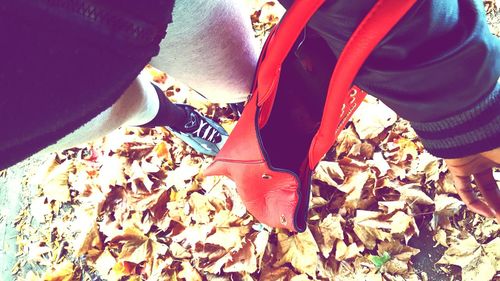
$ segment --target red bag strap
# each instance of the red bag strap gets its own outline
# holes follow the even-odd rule
[[[312,141],[309,152],[309,166],[312,170],[323,156],[330,148],[333,144],[338,136],[338,132],[337,128],[340,122],[341,108],[348,97],[348,93],[359,70],[372,51],[385,36],[408,11],[416,2],[416,0],[378,0],[377,2],[360,24],[350,38],[343,50],[338,60],[331,78],[320,127]]]
[[[265,57],[259,66],[256,79],[257,93],[259,98],[258,105],[262,106],[273,93],[273,84],[278,83],[275,80],[279,79],[279,75],[277,75],[281,68],[281,66],[296,40],[304,28],[311,17],[326,0],[296,0],[293,4],[287,11],[285,15],[274,29],[267,41],[265,51]]]
[[[340,123],[342,107],[349,97],[348,93],[359,70],[372,51],[385,36],[417,1],[415,0],[378,0],[377,2],[357,28],[347,43],[338,60],[330,81],[323,114],[320,127],[312,141],[309,152],[309,166],[312,170],[322,157],[334,143],[340,130],[336,130]],[[258,95],[258,106],[264,106],[267,115],[271,110],[276,86],[279,79],[279,73],[281,66],[299,35],[311,17],[326,0],[296,0],[270,35],[266,43],[265,52],[265,57],[261,58],[253,93]],[[263,125],[267,119],[266,115],[262,117],[259,124]]]

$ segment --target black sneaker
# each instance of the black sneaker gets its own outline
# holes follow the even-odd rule
[[[198,112],[196,109],[188,105],[182,104],[176,104],[182,108],[188,113],[189,120],[182,129],[176,130],[170,128],[172,132],[199,153],[215,156],[223,146],[228,137],[228,134],[225,129],[214,121]]]

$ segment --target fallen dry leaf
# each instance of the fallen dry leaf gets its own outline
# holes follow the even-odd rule
[[[388,127],[394,124],[397,120],[397,116],[395,112],[382,103],[375,101],[371,102],[362,102],[357,111],[353,114],[352,119],[357,133],[361,139],[372,139],[376,137],[381,133]]]
[[[462,269],[462,279],[470,281],[475,280],[491,280],[498,270],[500,270],[499,266],[500,254],[500,238],[496,238],[492,241],[486,244],[479,244],[473,236],[470,235],[466,238],[452,243],[441,258],[437,263],[442,264],[450,264],[460,266]]]
[[[74,264],[70,261],[66,260],[61,263],[56,265],[51,269],[44,274],[42,278],[45,281],[69,281],[73,280],[74,272],[75,274],[74,268]]]
[[[317,268],[317,254],[319,251],[317,244],[310,230],[306,228],[306,231],[294,235],[290,235],[285,233],[278,233],[278,253],[279,259],[276,263],[277,266],[281,266],[288,262],[301,273],[306,273],[311,276],[314,276]]]

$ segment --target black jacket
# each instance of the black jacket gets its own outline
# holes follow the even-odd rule
[[[500,40],[491,34],[488,28],[482,0],[420,0],[384,39],[370,56],[354,82],[369,93],[379,98],[401,116],[411,121],[413,127],[422,139],[425,146],[430,152],[438,156],[447,158],[458,157],[498,147],[500,143],[500,85],[498,81],[500,74]],[[327,0],[307,25],[325,40],[337,58],[352,33],[377,0],[356,1],[348,0]],[[285,7],[291,6],[292,0],[280,0]]]

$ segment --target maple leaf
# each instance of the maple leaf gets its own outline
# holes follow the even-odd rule
[[[201,162],[198,161],[189,156],[185,156],[187,157],[182,158],[182,161],[178,167],[171,171],[167,171],[167,176],[166,183],[167,187],[171,187],[175,186],[178,189],[182,189],[188,187],[187,183],[192,182],[195,176],[201,173]]]
[[[369,143],[364,142],[364,143],[357,144],[353,145],[347,154],[348,157],[359,160],[360,161],[365,161],[372,158],[374,153],[374,146]]]
[[[370,176],[371,175],[367,172],[358,172],[346,178],[346,180],[339,186],[336,188],[345,193],[350,194],[354,191],[358,191],[356,193],[357,195],[361,195],[360,192]]]
[[[391,223],[391,232],[392,234],[397,233],[404,233],[410,226],[415,224],[414,219],[414,218],[401,211],[397,211],[394,215],[392,215],[390,219]]]
[[[411,258],[412,257],[420,252],[420,250],[406,245],[404,245],[397,241],[382,241],[378,246],[378,253],[388,252],[392,257],[400,260],[405,262],[409,262]]]
[[[199,272],[193,267],[191,263],[187,261],[184,261],[181,263],[182,269],[178,274],[179,279],[180,278],[184,278],[185,280],[194,281],[199,281],[203,280]]]
[[[102,277],[107,277],[109,274],[111,270],[115,265],[117,262],[116,258],[111,254],[108,248],[106,248],[97,259],[94,266],[95,268],[99,273]]]
[[[433,239],[436,241],[436,245],[434,246],[441,245],[445,247],[448,248],[449,244],[448,246],[447,239],[447,235],[446,231],[442,229],[438,229],[436,233],[434,234]]]
[[[173,161],[172,156],[169,150],[169,145],[167,142],[163,141],[162,141],[158,143],[157,143],[154,148],[152,152],[156,154],[156,156],[163,160],[167,162],[169,166],[172,166],[173,165]]]
[[[153,207],[157,205],[162,197],[167,195],[168,191],[167,187],[160,187],[150,192],[126,192],[127,197],[127,201],[130,207],[137,211],[144,211],[152,209]]]
[[[436,183],[437,188],[436,190],[438,194],[448,193],[449,194],[457,194],[457,193],[451,173],[445,173],[444,175],[442,174],[439,179]]]
[[[337,187],[339,181],[344,180],[345,176],[338,162],[320,161],[318,165],[314,171],[313,179],[319,180],[331,186]]]
[[[262,268],[262,264],[264,255],[269,241],[269,232],[267,231],[260,231],[256,233],[254,233],[249,235],[249,239],[252,241],[255,246],[255,252],[257,261],[257,265],[259,269]]]
[[[441,258],[437,263],[442,264],[450,264],[460,266],[462,269],[462,280],[491,280],[500,268],[500,250],[500,238],[496,238],[487,244],[479,244],[473,236],[471,234],[466,238],[452,243]]]
[[[336,240],[344,240],[344,232],[342,228],[341,223],[345,220],[339,215],[330,214],[320,222],[318,226],[313,228],[315,232],[318,241],[318,245],[323,256],[323,257],[328,258],[330,254],[334,247]]]
[[[410,172],[414,174],[421,173],[425,174],[425,181],[426,183],[439,181],[440,176],[441,172],[440,165],[442,161],[425,151],[419,154],[411,164]]]
[[[121,186],[125,186],[127,182],[125,172],[125,168],[129,168],[126,159],[115,154],[110,157],[105,157],[101,160],[102,165],[99,170],[96,182],[100,187],[101,185],[101,190],[106,194],[110,191],[109,186],[117,185]]]
[[[292,278],[294,278],[301,275],[296,274],[293,270],[287,267],[281,267],[277,268],[269,267],[265,267],[260,276],[259,281],[264,281],[271,280],[282,281],[295,280],[297,280]]]
[[[190,226],[183,229],[178,233],[170,236],[173,241],[181,244],[185,248],[195,248],[198,243],[204,244],[203,243],[208,235],[213,232],[213,226],[208,224],[195,224]]]
[[[224,272],[243,272],[254,273],[258,268],[258,260],[256,254],[256,250],[255,245],[250,241],[248,239],[238,251],[231,252],[231,259],[225,264],[224,268]]]
[[[68,260],[64,260],[63,262],[56,265],[44,274],[42,278],[45,281],[69,281],[73,280],[73,277],[75,272],[74,268],[74,264],[70,261]]]
[[[243,242],[242,237],[246,235],[251,229],[249,226],[240,226],[236,227],[217,227],[214,233],[205,238],[205,243],[208,243],[220,246],[227,250],[236,250],[240,248]]]
[[[172,255],[174,257],[178,259],[188,259],[192,258],[192,255],[190,251],[183,247],[178,243],[177,242],[173,242],[169,244],[169,251]]]
[[[404,138],[400,138],[395,141],[395,143],[398,148],[396,156],[394,159],[397,162],[405,161],[411,159],[416,159],[419,154],[420,149],[417,145],[415,141],[410,139]]]
[[[135,271],[136,265],[132,263],[124,261],[120,261],[115,264],[108,275],[107,278],[112,281],[116,281],[120,280],[125,276],[131,277]]]
[[[131,166],[130,167],[129,174],[129,178],[128,182],[133,184],[131,185],[134,193],[137,193],[139,189],[145,189],[149,192],[151,192],[154,183],[153,182],[149,177],[147,172],[142,165],[144,162],[142,161],[134,160]]]
[[[401,195],[400,200],[406,201],[410,206],[412,206],[416,204],[429,205],[435,204],[434,203],[434,202],[426,193],[421,190],[419,185],[412,184],[408,184],[408,185],[401,186],[401,187],[397,189],[400,193]]]
[[[362,102],[357,111],[353,114],[352,118],[356,131],[361,139],[372,139],[376,137],[384,131],[388,127],[394,124],[397,120],[397,116],[395,112],[382,103],[377,101],[372,101],[370,102]]]
[[[336,260],[332,259],[328,259],[326,260],[320,259],[318,265],[318,278],[321,278],[321,280],[341,280],[340,276],[338,274],[338,263]]]
[[[243,225],[247,224],[244,220],[235,214],[231,211],[223,209],[214,214],[212,221],[213,225],[217,227],[227,227],[239,225]]]
[[[319,249],[310,230],[306,229],[304,232],[293,235],[288,235],[285,233],[278,233],[278,253],[279,259],[276,263],[277,266],[281,266],[288,262],[301,273],[306,273],[310,276],[315,276],[318,261],[317,256]]]
[[[231,259],[231,255],[229,251],[218,245],[214,244],[207,243],[197,245],[197,248],[193,254],[193,259],[197,262],[196,267],[204,271],[215,274],[219,274],[221,271],[223,266]]]
[[[346,197],[344,205],[347,209],[360,209],[366,208],[372,204],[375,200],[373,192],[373,184],[374,186],[373,174],[370,172],[361,172],[349,178],[346,182],[342,184],[342,187],[353,186],[353,188]]]
[[[362,143],[360,139],[358,137],[351,125],[350,127],[342,131],[339,135],[337,139],[337,143],[335,151],[336,155],[337,159],[338,158],[342,155],[348,155],[351,150],[354,146],[359,145]]]
[[[337,242],[335,248],[335,260],[339,261],[343,261],[354,257],[360,255],[360,253],[364,250],[364,246],[359,246],[355,243],[351,243],[349,246],[342,240],[337,240]]]
[[[212,216],[215,211],[215,209],[208,198],[200,193],[195,192],[190,195],[189,202],[191,218],[194,222],[200,223],[202,224],[210,222]]]
[[[74,170],[74,166],[73,161],[67,160],[59,164],[54,157],[45,163],[43,168],[42,168],[34,181],[38,183],[42,187],[44,196],[50,201],[54,200],[63,203],[68,202],[71,200],[68,181],[70,172],[71,174]]]
[[[74,244],[75,250],[78,255],[85,254],[94,249],[102,250],[103,246],[103,242],[101,240],[99,231],[97,223],[93,222],[95,223],[89,225],[85,224],[84,230],[81,233],[77,238]]]
[[[373,155],[373,159],[371,160],[367,160],[366,163],[375,168],[378,170],[377,176],[381,177],[382,176],[386,175],[387,173],[391,168],[391,167],[387,161],[383,156],[382,152],[375,152]]]
[[[450,228],[450,223],[449,218],[453,216],[459,212],[459,211],[465,204],[460,200],[450,196],[442,194],[440,194],[434,197],[435,205],[435,210],[433,214],[433,217],[431,221],[431,225],[435,230],[438,225],[446,228]]]
[[[122,235],[117,236],[112,239],[111,242],[115,242],[123,244],[118,259],[120,261],[125,261],[133,263],[138,264],[148,259],[151,255],[151,246],[149,242],[149,238],[143,234],[140,230],[134,227],[129,227],[123,230]]]
[[[406,201],[379,201],[378,204],[381,207],[379,208],[383,210],[387,213],[393,213],[396,211],[404,210],[406,205],[405,202]]]
[[[345,263],[341,263],[338,270],[337,279],[342,280],[347,280],[352,281],[356,280],[377,281],[381,281],[385,280],[379,270],[374,266],[369,258],[364,256],[362,256],[355,259],[355,261],[351,264]]]
[[[378,246],[378,250],[379,255],[384,256],[388,259],[383,262],[385,270],[391,273],[396,274],[403,274],[407,273],[409,269],[409,265],[411,257],[419,253],[420,250],[413,248],[409,246],[403,245],[397,241],[382,241]]]
[[[381,213],[372,211],[358,210],[354,219],[354,232],[363,243],[368,249],[374,249],[377,244],[376,241],[386,241],[392,239],[392,235],[389,233],[391,229],[391,224],[386,221],[381,221],[377,219],[381,216]]]

